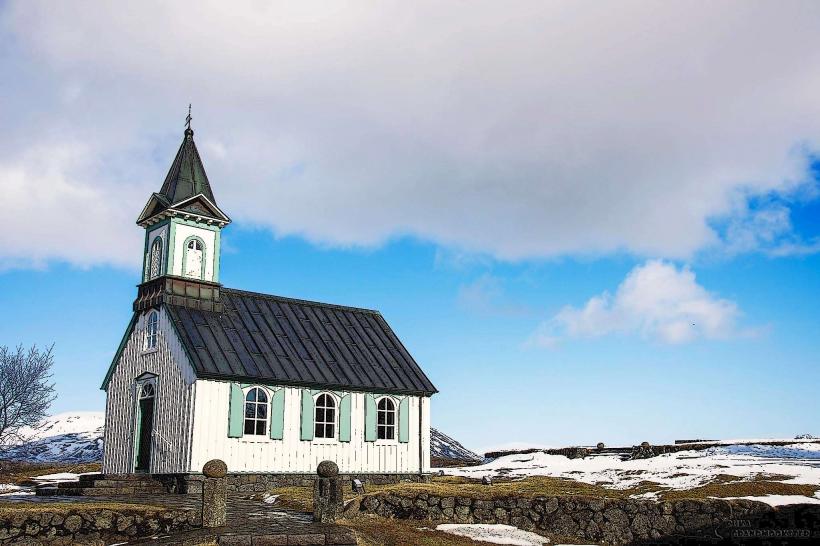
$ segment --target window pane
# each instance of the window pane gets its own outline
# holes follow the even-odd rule
[[[265,404],[257,404],[257,418],[262,419],[266,419],[267,417],[267,405]]]
[[[324,420],[325,410],[322,408],[317,408],[315,412],[315,421],[318,423],[323,423],[325,419]]]
[[[335,409],[330,408],[332,409],[329,409],[325,410],[325,421],[331,423],[335,422]]]
[[[385,430],[383,426],[379,426],[377,430],[377,439],[385,439]]]
[[[381,425],[385,423],[385,412],[381,411],[378,411],[377,416],[377,424]]]
[[[388,412],[386,415],[387,421],[386,419],[386,424],[391,425],[395,424],[395,413],[393,412]]]
[[[324,426],[320,424],[316,424],[314,433],[316,438],[323,438],[324,436]]]
[[[268,399],[267,395],[264,390],[258,389],[257,390],[257,401],[260,402],[267,403]]]
[[[252,420],[245,420],[244,427],[244,433],[247,434],[253,434],[254,432],[254,421]]]
[[[333,438],[335,434],[334,433],[334,425],[330,424],[325,426],[325,437],[328,438]]]
[[[255,402],[256,400],[256,389],[252,389],[247,393],[246,398],[247,401]]]
[[[393,427],[387,427],[386,430],[386,439],[390,439],[390,440],[394,439],[395,428]]]
[[[256,434],[259,435],[265,435],[265,421],[257,421],[256,424]]]
[[[251,418],[255,417],[254,404],[250,403],[245,404],[245,417],[247,418]]]
[[[380,410],[384,410],[385,408],[386,399],[381,399],[378,404],[378,409]]]

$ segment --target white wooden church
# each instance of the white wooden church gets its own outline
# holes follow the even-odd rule
[[[231,222],[228,216],[218,207],[189,127],[160,191],[151,196],[136,223],[145,230],[143,277],[133,307],[134,313],[101,387],[107,393],[103,474],[191,474],[200,472],[206,460],[223,459],[232,473],[313,473],[321,460],[336,461],[341,472],[351,474],[423,474],[430,471],[430,398],[436,389],[378,311],[300,300],[227,288],[220,284],[220,231]]]

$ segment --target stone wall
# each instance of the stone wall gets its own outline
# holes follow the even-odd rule
[[[270,491],[276,488],[289,486],[312,487],[316,474],[271,474],[239,473],[227,475],[229,492],[244,492],[249,493]],[[429,481],[429,475],[409,474],[370,474],[352,475],[346,474],[340,476],[344,483],[345,490],[350,491],[353,479],[358,479],[366,485],[374,484],[378,485],[393,484],[403,482],[412,482]],[[201,493],[203,476],[198,474],[153,476],[167,485],[169,489],[182,493]]]
[[[426,493],[409,496],[381,493],[366,496],[346,509],[347,516],[362,512],[393,518],[433,520],[438,522],[510,524],[523,529],[572,538],[609,544],[655,544],[698,543],[692,537],[700,537],[713,543],[732,543],[733,539],[749,537],[786,536],[805,539],[804,543],[809,544],[811,535],[820,539],[820,505],[797,505],[774,508],[760,502],[713,499],[666,502],[624,499],[604,499],[588,497],[541,497],[533,499],[511,497],[487,500],[464,497],[442,497]]]
[[[37,542],[59,545],[88,544],[107,544],[126,541],[133,538],[190,529],[199,526],[199,513],[194,510],[158,510],[154,511],[136,510],[83,509],[73,510],[49,510],[47,506],[38,505],[38,511],[22,509],[0,514],[0,544],[28,543]]]

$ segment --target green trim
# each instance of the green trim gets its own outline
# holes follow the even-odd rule
[[[228,437],[233,438],[240,438],[243,434],[243,422],[245,398],[244,394],[240,385],[232,382],[230,386],[229,407]]]
[[[141,443],[141,425],[142,413],[140,405],[139,394],[140,386],[137,384],[134,391],[135,395],[135,409],[136,415],[134,435],[134,451],[132,465],[132,471],[135,471],[138,464],[140,441]]]
[[[399,404],[398,411],[399,426],[398,429],[398,441],[401,443],[405,443],[409,442],[409,398],[404,397]]]
[[[121,340],[117,350],[110,364],[100,388],[102,390],[106,390],[109,383],[127,343],[130,336],[135,326],[139,314],[135,312],[132,317]]]
[[[276,440],[282,440],[284,432],[284,417],[285,395],[285,389],[278,389],[273,394],[271,398],[270,421],[270,438]]]
[[[377,416],[376,397],[373,393],[365,393],[365,442],[375,442],[377,438],[377,429],[376,420]]]
[[[314,410],[315,406],[313,396],[309,390],[302,390],[301,403],[301,424],[300,439],[309,441],[314,439]]]
[[[221,229],[217,229],[215,232],[214,244],[213,259],[213,282],[219,282],[219,276],[221,256],[220,257],[221,234]]]
[[[341,399],[339,405],[339,442],[351,442],[351,394],[346,394]]]
[[[167,256],[167,261],[166,274],[171,275],[173,274],[175,244],[176,236],[176,222],[171,221],[169,224],[169,232],[168,239],[169,237]]]
[[[199,241],[202,246],[202,256],[200,276],[198,280],[207,280],[205,277],[207,258],[207,247],[203,239],[196,235],[191,235],[186,238],[183,243],[182,271],[181,272],[183,277],[188,278],[193,278],[186,274],[187,255],[188,245],[193,240]]]

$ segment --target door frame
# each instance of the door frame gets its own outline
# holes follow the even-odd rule
[[[154,454],[153,445],[153,432],[155,425],[155,419],[157,408],[157,382],[158,376],[150,373],[143,373],[135,379],[134,390],[134,410],[132,442],[132,460],[131,469],[132,473],[145,473],[150,474]],[[154,391],[152,397],[154,401],[152,405],[152,429],[149,438],[148,468],[144,470],[136,470],[139,463],[139,456],[142,416],[142,412],[140,403],[144,389],[150,385]]]

